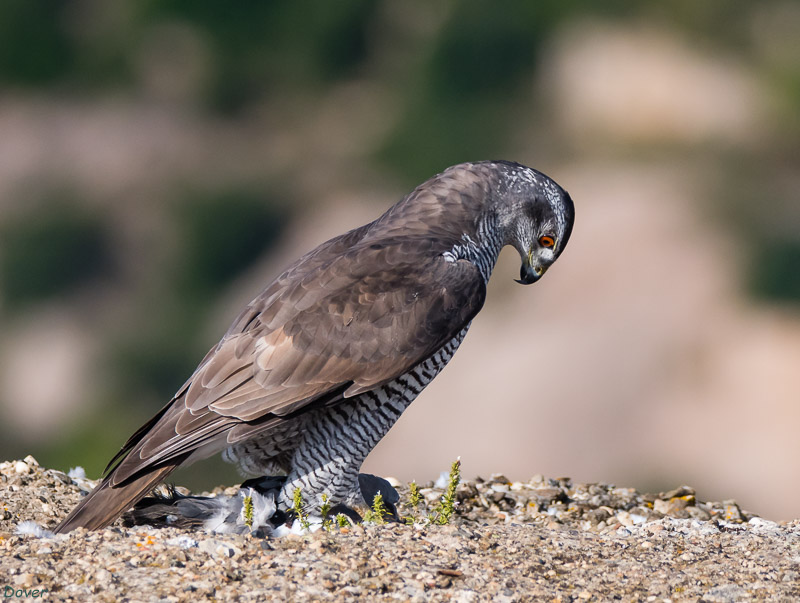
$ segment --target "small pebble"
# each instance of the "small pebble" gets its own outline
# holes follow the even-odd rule
[[[34,458],[0,463],[0,566],[12,589],[52,589],[58,600],[326,600],[388,600],[517,601],[526,599],[552,601],[650,600],[660,602],[679,601],[800,600],[800,522],[777,523],[754,516],[733,501],[698,501],[693,489],[683,486],[666,493],[650,494],[602,483],[586,484],[537,476],[526,482],[510,482],[502,475],[462,482],[456,490],[457,508],[449,526],[430,525],[427,520],[441,500],[443,489],[426,486],[419,508],[408,506],[408,487],[398,483],[400,518],[416,518],[413,526],[402,523],[360,525],[309,534],[282,528],[275,531],[284,537],[204,533],[200,530],[143,527],[125,528],[119,523],[98,532],[81,531],[42,539],[29,534],[13,535],[18,523],[32,520],[48,530],[81,499],[83,489],[97,482],[83,478],[70,481],[62,473],[40,468]],[[236,486],[218,487],[236,497]],[[28,472],[16,472],[24,463]]]

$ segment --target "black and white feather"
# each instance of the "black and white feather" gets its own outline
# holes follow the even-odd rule
[[[161,495],[142,499],[129,511],[123,515],[123,523],[128,526],[141,525],[198,529],[212,533],[250,534],[262,537],[281,535],[290,531],[286,526],[287,514],[278,511],[275,501],[286,480],[286,476],[269,476],[246,481],[235,496],[200,496],[181,495],[171,486]],[[372,507],[376,495],[380,493],[391,520],[399,520],[396,505],[399,501],[399,494],[387,480],[374,475],[361,473],[358,478],[363,504]],[[328,518],[332,518],[341,511],[356,523],[362,519],[350,509],[332,507]],[[310,519],[312,529],[320,527],[324,518],[313,515]],[[245,512],[245,501],[248,497],[252,505],[250,514]]]

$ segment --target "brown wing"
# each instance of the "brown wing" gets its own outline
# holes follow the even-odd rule
[[[183,456],[223,438],[223,447],[269,429],[270,425],[322,403],[332,403],[391,381],[433,354],[470,322],[484,304],[485,286],[475,265],[465,261],[447,261],[441,254],[441,240],[404,237],[378,242],[360,241],[347,249],[347,245],[363,236],[349,233],[302,258],[259,296],[244,311],[171,402],[131,438],[113,462],[123,458],[110,477],[113,485],[125,482],[142,471]]]

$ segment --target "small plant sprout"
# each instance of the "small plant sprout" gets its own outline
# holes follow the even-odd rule
[[[243,500],[243,513],[244,521],[246,525],[249,529],[252,529],[254,520],[254,514],[253,499],[251,495],[246,495]]]
[[[331,506],[329,497],[327,493],[322,493],[321,498],[320,511],[323,518],[327,518],[330,512]]]
[[[412,516],[406,517],[404,521],[409,525],[414,525],[417,520],[417,516],[418,508],[422,499],[419,487],[415,481],[411,481],[409,484],[409,504],[412,509]]]
[[[444,493],[438,506],[437,505],[434,523],[441,525],[448,525],[455,510],[456,498],[456,490],[461,480],[460,469],[460,456],[452,465],[448,478],[448,482]]]
[[[385,518],[391,515],[383,499],[383,495],[379,492],[374,495],[372,509],[373,521],[378,524],[385,524]]]
[[[321,501],[320,510],[322,517],[322,526],[324,530],[330,530],[333,522],[329,516],[331,508],[329,497],[326,492],[321,495]]]
[[[308,530],[310,526],[307,515],[304,510],[304,503],[301,488],[297,487],[294,491],[293,496],[293,502],[291,510],[294,515],[300,523],[301,528]]]
[[[410,498],[410,504],[416,511],[421,501],[421,496],[419,487],[414,480],[409,484]]]
[[[339,528],[344,528],[350,526],[350,521],[346,515],[340,513],[335,516],[335,521]]]

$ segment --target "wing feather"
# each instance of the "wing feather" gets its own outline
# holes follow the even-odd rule
[[[365,240],[332,256],[328,254],[335,244],[308,255],[284,273],[241,313],[220,343],[206,357],[192,377],[155,421],[132,437],[118,456],[122,459],[115,470],[114,483],[127,481],[154,464],[166,462],[201,448],[226,434],[225,441],[239,441],[270,428],[282,417],[294,416],[323,402],[329,404],[391,381],[432,355],[470,322],[484,304],[485,286],[475,265],[464,261],[453,262],[434,252],[443,242],[397,238],[375,242]]]

